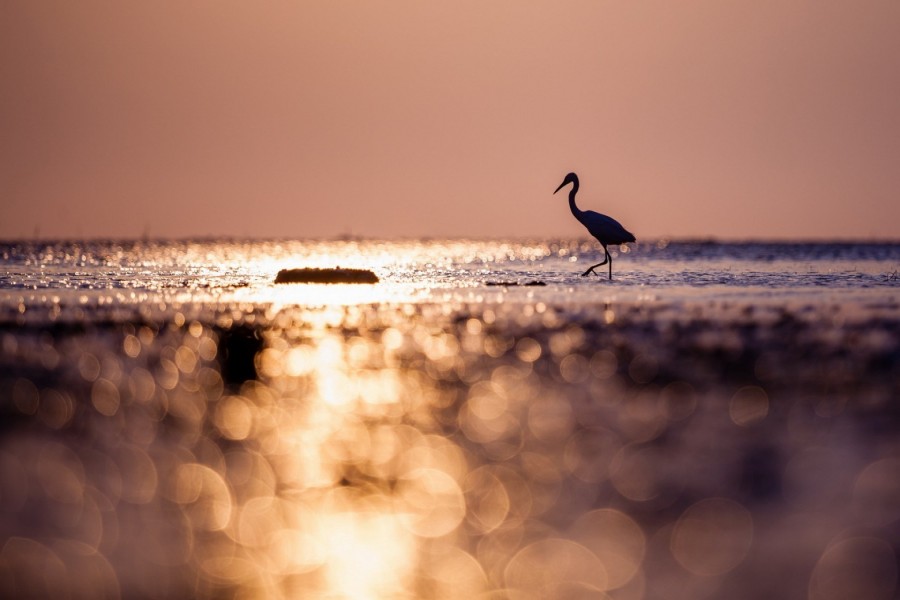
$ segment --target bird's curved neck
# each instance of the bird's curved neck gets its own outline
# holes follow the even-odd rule
[[[576,194],[579,188],[579,182],[575,180],[571,189],[568,196],[570,209],[573,214],[577,219],[581,219],[582,212],[577,206],[575,200]]]

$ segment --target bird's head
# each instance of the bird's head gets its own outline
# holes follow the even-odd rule
[[[565,177],[563,181],[554,192],[555,195],[558,191],[568,184],[573,183],[577,188],[578,184],[578,176],[573,172],[569,172]]]

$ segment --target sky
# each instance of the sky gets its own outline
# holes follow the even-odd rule
[[[0,5],[0,239],[114,237],[469,237],[573,237],[584,233],[567,208],[565,194],[551,195],[569,170],[580,175],[579,206],[614,216],[640,239],[691,237],[729,239],[900,239],[900,3],[896,0],[627,0],[325,0],[317,1],[153,0],[1,0]]]

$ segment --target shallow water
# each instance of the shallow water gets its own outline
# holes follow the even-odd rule
[[[601,256],[594,245],[577,241],[394,241],[252,242],[0,243],[0,596],[86,597],[525,598],[895,597],[900,539],[900,303],[900,244],[733,244],[657,242],[614,250],[614,281],[579,274]],[[274,285],[279,268],[337,266],[374,269],[382,281],[375,285]]]
[[[434,241],[242,242],[221,240],[197,242],[142,242],[14,243],[0,244],[0,300],[57,298],[61,301],[91,303],[104,299],[115,302],[184,301],[320,304],[354,304],[364,302],[476,301],[505,299],[506,295],[534,297],[546,302],[590,302],[615,299],[641,300],[730,297],[821,297],[823,291],[839,297],[890,297],[900,282],[900,244],[716,243],[658,241],[612,248],[615,283],[609,284],[607,267],[598,268],[597,276],[580,277],[586,267],[603,259],[598,244],[574,240],[538,241],[466,240]],[[383,284],[369,287],[276,286],[272,281],[281,268],[337,266],[372,269]],[[549,284],[543,289],[485,289],[485,283],[526,283],[538,280]]]

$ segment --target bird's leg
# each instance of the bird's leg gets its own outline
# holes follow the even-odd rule
[[[592,266],[585,271],[581,276],[587,276],[588,274],[593,272],[596,267],[604,265],[608,262],[608,253],[604,246],[605,256],[603,261]]]
[[[609,264],[609,280],[613,279],[612,278],[612,263],[611,256],[605,246],[604,248]]]

